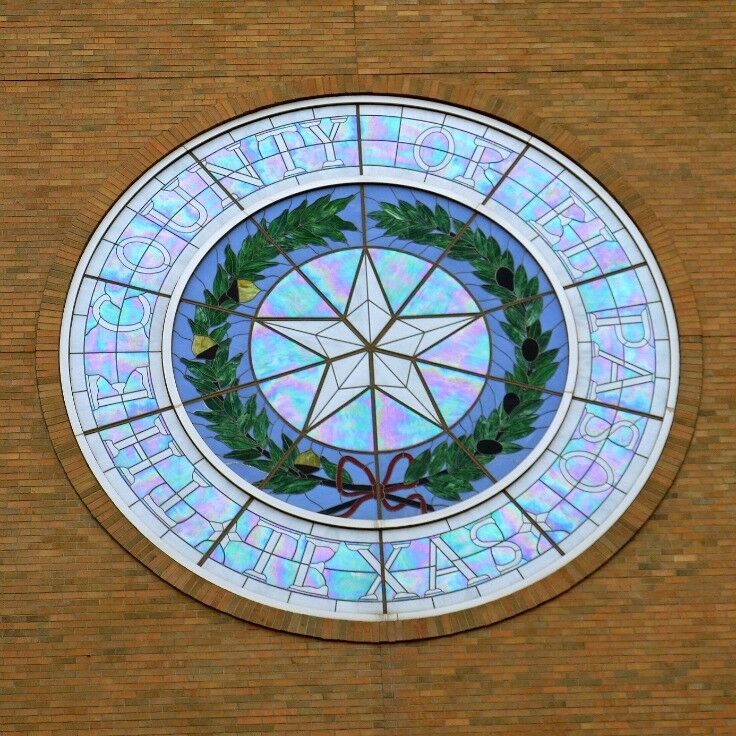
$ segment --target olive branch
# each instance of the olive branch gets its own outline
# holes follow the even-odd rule
[[[270,476],[268,486],[274,493],[306,493],[326,480],[313,474],[321,467],[329,481],[335,481],[337,468],[335,464],[310,452],[295,454],[292,440],[283,433],[280,446],[269,435],[269,419],[265,409],[258,411],[254,396],[243,403],[237,391],[228,391],[238,385],[237,371],[244,353],[230,354],[231,340],[228,336],[228,312],[255,298],[265,270],[276,265],[279,254],[310,246],[327,247],[328,239],[347,243],[345,232],[357,230],[355,225],[338,216],[353,197],[335,198],[325,195],[311,203],[303,202],[295,208],[286,210],[269,222],[261,218],[256,232],[246,237],[237,251],[227,244],[223,264],[218,265],[211,288],[204,291],[205,306],[196,306],[193,319],[188,319],[193,338],[192,349],[196,359],[180,358],[186,368],[185,377],[204,399],[206,410],[193,412],[205,420],[217,439],[231,449],[224,456],[261,470]]]
[[[468,455],[475,455],[481,464],[485,464],[498,454],[507,454],[523,449],[517,442],[532,433],[542,404],[541,390],[557,371],[558,348],[548,349],[552,331],[542,331],[540,319],[543,306],[537,276],[529,277],[523,265],[516,266],[509,250],[502,250],[497,240],[453,217],[438,204],[433,209],[420,202],[400,201],[396,204],[381,202],[378,209],[368,215],[387,235],[445,250],[452,243],[452,258],[469,263],[486,291],[499,298],[504,309],[501,327],[515,346],[513,370],[505,372],[506,394],[501,404],[489,414],[478,419],[471,435],[458,436],[457,442],[442,443],[419,454],[407,467],[404,480],[411,483],[419,479],[437,496],[449,500],[460,500],[460,494],[473,491],[472,482],[485,476],[476,463],[469,462]]]

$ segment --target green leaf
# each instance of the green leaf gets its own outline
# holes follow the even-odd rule
[[[306,493],[314,489],[321,481],[316,478],[306,478],[279,471],[270,480],[267,484],[267,488],[278,494],[301,494]]]
[[[230,325],[226,324],[217,328],[210,333],[210,337],[216,344],[221,342],[225,339]]]
[[[467,466],[471,461],[466,453],[459,444],[453,443],[448,446],[448,455],[447,466],[449,471],[456,472],[460,470],[463,466]]]
[[[272,461],[275,464],[279,462],[285,451],[270,438],[268,438],[266,444],[265,450],[269,453]]]
[[[404,483],[412,483],[418,480],[424,476],[428,469],[431,458],[431,450],[425,450],[410,462],[405,473],[404,478]]]
[[[430,478],[427,484],[432,493],[436,496],[447,500],[456,501],[461,499],[460,494],[474,490],[472,484],[465,478],[459,476],[441,475]]]
[[[337,480],[337,464],[331,462],[324,457],[321,457],[321,466],[327,477],[333,480]],[[344,483],[349,484],[353,483],[353,479],[347,470],[343,468],[342,475],[342,479]]]
[[[258,449],[252,448],[236,449],[226,453],[224,456],[226,458],[239,460],[247,464],[261,457],[261,453]]]
[[[281,446],[284,451],[286,451],[290,449],[294,443],[289,436],[282,432],[281,437]]]
[[[437,228],[443,232],[448,233],[452,231],[449,213],[438,204],[437,204],[434,211],[435,221],[437,224]]]
[[[501,322],[501,326],[504,332],[515,345],[520,345],[526,338],[526,333],[508,322]]]
[[[521,297],[525,295],[528,282],[526,270],[522,264],[516,270],[514,276],[514,290],[517,296]]]
[[[245,404],[244,411],[248,413],[253,417],[255,417],[257,406],[256,400],[255,396],[251,396]]]
[[[230,287],[231,280],[222,265],[218,265],[213,284],[213,293],[218,299],[226,293]]]
[[[542,367],[556,363],[555,359],[559,353],[559,349],[555,348],[550,350],[545,351],[539,354],[533,362],[534,371]]]
[[[515,422],[507,427],[503,432],[503,443],[506,448],[506,440],[513,440],[522,439],[530,434],[534,430],[534,426],[530,426],[525,422]]]
[[[237,278],[237,259],[235,254],[229,243],[225,248],[225,269],[232,277]]]
[[[258,469],[265,473],[269,473],[273,467],[274,464],[272,459],[257,459],[251,461],[248,463],[250,466]]]
[[[509,454],[517,451],[523,449],[522,446],[514,443],[508,443],[504,442],[503,447],[502,454]]]
[[[419,243],[443,248],[446,247],[453,235],[452,231],[455,223],[450,217],[447,211],[438,206],[433,211],[423,203],[419,202],[413,204],[403,200],[396,205],[386,202],[379,203],[379,209],[368,213],[369,218],[375,220],[380,228],[388,235]]]
[[[264,409],[262,410],[255,420],[253,427],[253,433],[256,440],[262,447],[266,444],[268,437],[268,430],[269,426],[268,417]]]
[[[540,386],[545,386],[548,380],[553,377],[556,372],[558,367],[558,363],[554,363],[542,367],[538,370],[534,370],[530,377],[530,381],[533,385]]]
[[[526,317],[525,321],[528,328],[530,326],[539,319],[543,308],[543,300],[540,298],[535,300],[531,301],[526,304]]]
[[[515,305],[504,310],[503,313],[505,320],[517,330],[521,334],[526,335],[526,314],[524,306],[520,305]]]
[[[426,472],[430,475],[434,475],[442,470],[447,463],[448,455],[448,448],[446,444],[441,444],[435,448],[430,461]]]

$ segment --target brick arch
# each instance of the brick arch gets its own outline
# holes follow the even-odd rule
[[[488,625],[520,613],[565,592],[610,559],[642,527],[671,486],[688,451],[700,402],[702,378],[702,330],[689,277],[667,232],[635,190],[631,188],[607,157],[582,143],[565,130],[518,105],[479,92],[470,87],[381,76],[342,76],[310,78],[262,88],[211,106],[146,143],[107,180],[93,200],[87,201],[67,234],[48,275],[37,324],[36,375],[43,413],[54,448],[72,486],[97,520],[119,544],[166,582],[205,604],[238,618],[283,631],[329,639],[371,642],[408,640],[439,636]],[[60,329],[66,295],[78,261],[92,232],[120,195],[151,166],[181,144],[233,118],[288,101],[338,94],[394,94],[444,102],[499,118],[546,141],[583,167],[621,204],[644,234],[665,277],[675,310],[680,338],[680,385],[673,424],[660,459],[647,482],[627,510],[601,538],[558,571],[529,586],[497,600],[468,609],[426,618],[375,623],[328,619],[285,611],[250,601],[218,587],[181,566],[153,544],[126,519],[103,490],[83,458],[68,419],[62,393],[59,368]]]

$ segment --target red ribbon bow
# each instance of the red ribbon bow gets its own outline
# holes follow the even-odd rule
[[[405,459],[409,462],[413,461],[413,456],[406,452],[402,452],[392,458],[382,480],[378,482],[369,467],[351,456],[342,456],[337,464],[336,479],[336,486],[341,496],[355,498],[355,500],[347,510],[338,516],[343,517],[350,517],[357,511],[364,502],[374,499],[389,511],[397,511],[406,507],[407,501],[412,500],[420,504],[421,513],[427,513],[427,505],[423,496],[418,493],[411,494],[404,499],[398,499],[393,503],[386,496],[387,492],[411,489],[418,485],[418,481],[411,483],[390,483],[390,479],[396,466],[400,460]],[[365,473],[371,485],[371,490],[367,491],[345,489],[343,483],[344,468],[347,463],[350,463]]]

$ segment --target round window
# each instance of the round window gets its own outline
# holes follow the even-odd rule
[[[236,119],[174,151],[132,186],[99,224],[77,269],[64,314],[61,349],[64,396],[78,442],[104,490],[138,529],[173,559],[213,583],[254,601],[303,613],[346,619],[380,620],[433,615],[496,599],[552,573],[589,547],[624,513],[652,471],[669,432],[677,390],[678,356],[675,318],[663,280],[643,236],[616,201],[573,162],[523,131],[469,111],[414,99],[365,97],[307,100]]]

